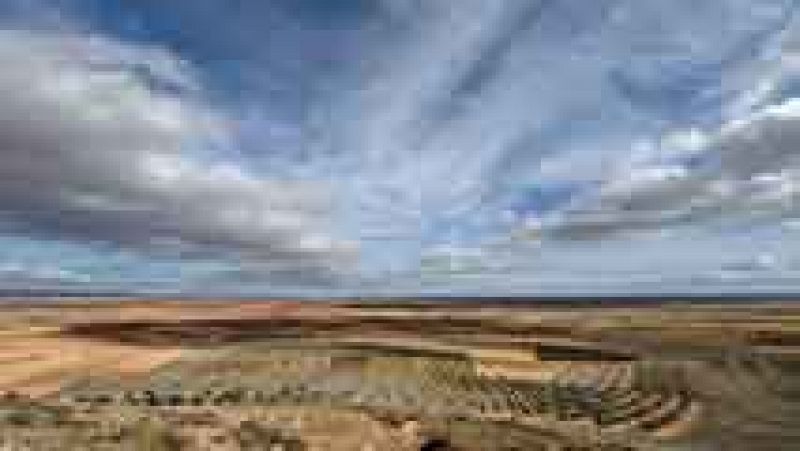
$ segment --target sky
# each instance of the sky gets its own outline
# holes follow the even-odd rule
[[[0,8],[0,289],[236,296],[393,296],[437,295],[512,296],[758,293],[798,293],[800,282],[800,22],[796,0],[438,0],[4,0]]]

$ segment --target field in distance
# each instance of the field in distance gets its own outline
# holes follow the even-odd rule
[[[277,301],[67,300],[37,303],[9,300],[0,306],[0,447],[7,449],[325,449],[340,450],[521,449],[735,449],[749,450],[800,449],[800,302],[676,303],[599,303],[578,305],[486,301],[321,302]]]

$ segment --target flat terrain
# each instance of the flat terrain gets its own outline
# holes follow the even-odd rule
[[[388,302],[205,301],[73,300],[33,303],[10,300],[0,306],[0,445],[6,449],[326,449],[338,450],[497,449],[741,449],[745,450],[800,449],[800,302],[613,304],[575,305],[444,301]]]

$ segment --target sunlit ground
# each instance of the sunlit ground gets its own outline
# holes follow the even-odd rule
[[[0,367],[2,439],[7,449],[478,449],[798,449],[800,434],[800,306],[784,303],[727,306],[687,305],[548,308],[526,304],[413,303],[402,305],[324,303],[140,302],[14,306],[4,307]]]

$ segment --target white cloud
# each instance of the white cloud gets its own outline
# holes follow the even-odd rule
[[[2,31],[0,40],[0,150],[0,209],[18,232],[75,240],[103,240],[128,248],[186,258],[232,260],[243,277],[264,278],[267,274],[301,283],[353,268],[358,246],[337,236],[362,239],[362,266],[377,273],[413,273],[429,245],[449,240],[475,250],[486,237],[519,221],[525,237],[548,235],[595,237],[641,229],[662,236],[675,225],[756,213],[769,217],[792,213],[799,171],[792,151],[797,119],[784,95],[795,61],[786,1],[725,0],[699,4],[693,0],[569,1],[398,1],[380,1],[390,17],[367,24],[356,47],[336,54],[344,60],[352,56],[350,89],[331,95],[342,79],[320,88],[313,83],[329,76],[280,69],[318,51],[313,37],[306,42],[302,23],[288,20],[303,44],[277,42],[266,47],[250,21],[235,32],[192,41],[240,51],[236,60],[252,96],[233,108],[254,110],[239,123],[237,155],[244,161],[218,161],[219,154],[206,147],[231,145],[227,117],[203,99],[203,88],[192,66],[162,47],[127,44],[108,37],[70,32]],[[574,282],[570,269],[580,264],[623,266],[595,260],[586,246],[554,272],[525,265],[525,256],[539,251],[526,246],[524,251],[451,252],[451,261],[480,261],[478,274],[493,273],[486,290],[524,289],[531,271],[546,271],[551,281]],[[556,202],[545,213],[512,209],[514,195],[550,182],[570,182],[567,205]],[[223,9],[212,3],[192,12],[193,18]],[[270,104],[273,87],[282,97],[304,97]],[[318,108],[292,124],[308,103]],[[270,174],[271,179],[247,171],[248,166]],[[710,159],[698,168],[687,160]],[[786,39],[782,53],[773,44]]]
[[[279,263],[322,274],[350,270],[355,246],[328,235],[332,200],[326,184],[270,180],[251,175],[236,163],[210,162],[201,158],[206,148],[227,141],[226,117],[203,101],[201,89],[189,65],[166,50],[119,42],[103,36],[63,32],[0,30],[0,157],[0,209],[13,225],[5,225],[22,233],[78,241],[105,241],[144,252],[155,251],[150,243],[175,242],[174,255],[189,258],[197,256],[241,259],[253,266]]]
[[[435,220],[462,222],[474,216],[501,217],[503,197],[520,185],[543,179],[607,180],[610,171],[632,156],[628,150],[640,129],[646,136],[673,120],[720,115],[719,109],[696,107],[697,102],[726,104],[729,96],[749,88],[762,73],[763,48],[770,45],[787,15],[786,4],[769,0],[713,2],[701,7],[691,2],[592,2],[591,6],[576,2],[491,2],[466,0],[459,2],[400,2],[389,9],[396,20],[404,24],[388,46],[385,39],[364,51],[364,84],[357,93],[349,92],[337,101],[332,128],[341,135],[360,199],[360,214],[370,235],[393,234],[404,228],[406,235],[425,233],[419,225]],[[706,146],[704,128],[693,127],[664,138],[660,151],[688,155]],[[750,57],[739,53],[742,46],[753,46]],[[709,68],[721,67],[719,74]]]
[[[791,98],[777,104],[768,105],[748,116],[723,124],[716,133],[699,135],[689,140],[694,156],[717,160],[719,165],[712,170],[682,165],[666,165],[658,161],[627,169],[622,178],[609,178],[602,183],[598,193],[574,202],[567,210],[557,212],[545,222],[545,227],[558,234],[592,236],[643,228],[668,228],[681,223],[701,224],[712,219],[756,218],[792,216],[797,214],[800,197],[800,154],[797,150],[800,145],[800,99]],[[682,132],[673,132],[667,140],[673,145],[675,135],[680,136]],[[689,136],[698,132],[688,131],[684,135]]]

